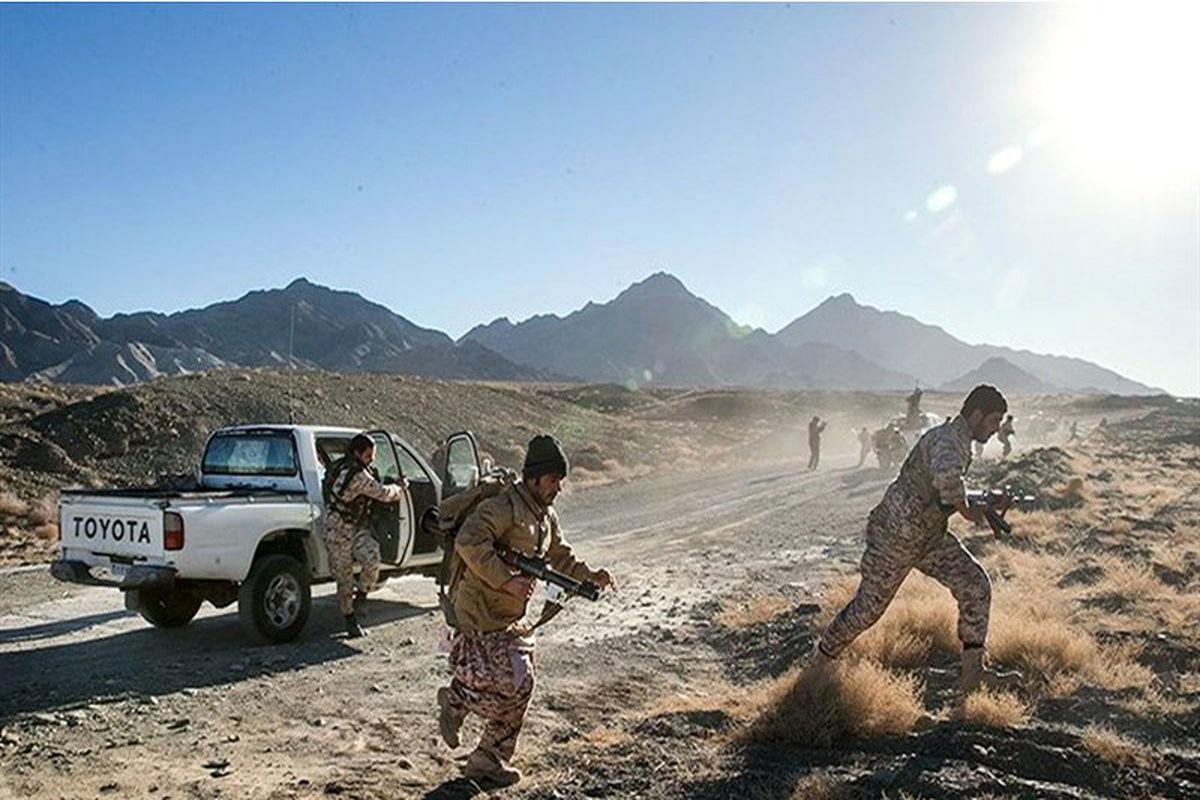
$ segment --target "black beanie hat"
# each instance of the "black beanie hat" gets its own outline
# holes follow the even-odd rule
[[[564,477],[568,474],[569,464],[566,455],[558,441],[552,435],[537,435],[530,441],[523,468],[523,476],[528,479],[534,479],[547,474],[557,474]]]

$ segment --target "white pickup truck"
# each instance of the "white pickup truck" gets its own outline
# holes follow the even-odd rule
[[[237,600],[242,623],[253,637],[286,642],[299,636],[307,624],[311,606],[311,584],[331,580],[323,534],[325,512],[320,483],[327,467],[343,455],[356,429],[292,425],[253,425],[220,429],[211,434],[205,446],[197,485],[184,490],[152,489],[64,490],[59,506],[60,558],[51,565],[51,574],[60,581],[117,587],[126,593],[126,605],[157,627],[172,628],[188,624],[206,599],[220,609]],[[480,471],[477,443],[467,430],[447,437],[435,460],[444,465],[441,475],[401,438],[382,430],[368,432],[376,444],[374,465],[385,483],[409,482],[401,503],[375,506],[370,523],[382,553],[381,575],[416,573],[435,575],[443,556],[438,542],[416,524],[423,512],[446,496],[475,485]]]

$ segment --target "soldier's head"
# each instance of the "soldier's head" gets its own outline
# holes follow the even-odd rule
[[[1008,407],[1007,402],[998,389],[990,385],[978,385],[969,393],[962,406],[961,414],[969,425],[972,437],[975,441],[986,443],[998,430]]]
[[[559,442],[552,435],[537,435],[530,441],[523,468],[523,479],[531,494],[544,506],[551,506],[560,492],[562,483],[569,471],[569,462]]]
[[[357,434],[351,440],[348,449],[348,454],[352,457],[357,458],[364,466],[368,466],[373,462],[375,447],[374,443],[370,437],[365,434]]]

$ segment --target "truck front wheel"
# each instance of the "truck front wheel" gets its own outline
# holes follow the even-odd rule
[[[299,635],[307,624],[311,608],[311,588],[309,578],[303,564],[291,556],[273,553],[256,561],[238,593],[239,618],[250,636],[278,642],[291,641]]]
[[[138,590],[138,609],[143,618],[155,626],[161,628],[176,628],[184,626],[193,619],[202,603],[202,598],[189,592],[174,590],[144,590]]]

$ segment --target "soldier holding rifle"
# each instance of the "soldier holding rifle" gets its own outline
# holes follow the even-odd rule
[[[963,479],[971,461],[971,442],[985,442],[996,432],[1007,409],[1007,401],[995,387],[980,384],[969,393],[957,417],[926,432],[910,452],[896,479],[889,485],[881,502],[869,514],[866,533],[866,547],[861,564],[861,581],[854,599],[829,623],[820,640],[815,663],[827,665],[881,617],[909,572],[915,568],[946,586],[957,602],[959,613],[957,632],[963,648],[960,686],[965,693],[983,683],[993,686],[1012,681],[1016,674],[996,672],[984,666],[984,648],[990,612],[991,584],[985,571],[947,527],[948,518],[956,512],[976,524],[988,521],[983,506],[970,503]]]
[[[458,627],[449,658],[454,677],[449,687],[438,690],[439,726],[442,737],[451,748],[459,745],[459,730],[467,713],[475,713],[486,721],[478,744],[463,767],[464,775],[500,786],[518,782],[522,775],[508,763],[513,756],[534,683],[533,638],[521,624],[535,582],[529,573],[547,566],[573,580],[603,589],[614,583],[607,570],[593,570],[576,557],[563,537],[554,503],[568,472],[568,461],[559,443],[552,436],[538,435],[529,444],[521,480],[476,507],[457,534],[454,547],[465,566],[449,589]]]

